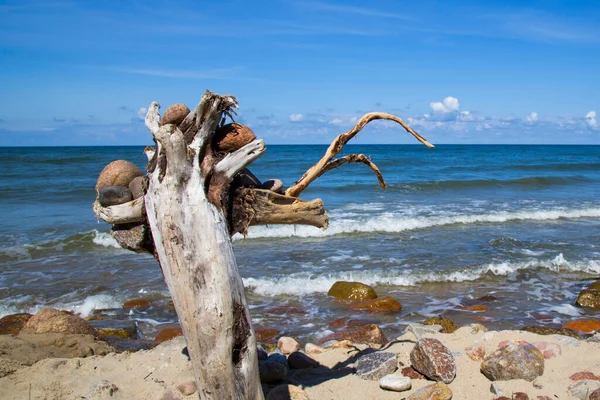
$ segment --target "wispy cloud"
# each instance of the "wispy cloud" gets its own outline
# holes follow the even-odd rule
[[[119,72],[141,75],[145,75],[152,76],[172,78],[193,79],[231,79],[233,75],[243,69],[240,67],[235,67],[218,69],[200,70],[186,70],[164,69],[150,69],[126,67],[108,67],[107,69]]]
[[[378,10],[373,8],[369,8],[353,6],[317,1],[302,1],[296,4],[316,11],[329,11],[338,13],[355,14],[365,16],[379,17],[397,19],[406,20],[411,19],[409,16],[402,14],[391,12]]]

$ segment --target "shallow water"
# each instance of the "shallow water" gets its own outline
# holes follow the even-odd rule
[[[331,219],[327,231],[302,226],[253,227],[245,241],[236,235],[234,244],[255,324],[300,336],[327,333],[326,323],[342,316],[372,320],[393,334],[408,323],[443,313],[460,323],[478,321],[492,328],[507,328],[530,324],[558,324],[575,317],[595,314],[573,306],[578,291],[600,274],[600,146],[438,146],[434,150],[415,145],[392,146],[347,146],[348,152],[368,154],[379,167],[390,187],[382,191],[371,171],[363,165],[346,165],[318,179],[302,195],[303,199],[323,198]],[[124,300],[141,297],[153,300],[153,307],[144,311],[133,310],[128,317],[139,321],[141,329],[149,335],[161,324],[177,319],[167,307],[168,292],[154,258],[125,251],[108,235],[108,225],[97,222],[90,207],[95,197],[94,182],[102,167],[114,159],[127,159],[144,168],[143,147],[0,148],[0,217],[0,316],[50,306],[75,310],[85,315],[99,308],[119,308]],[[322,156],[327,146],[269,146],[266,155],[250,168],[262,180],[277,177],[289,185]],[[397,315],[352,314],[345,303],[330,299],[325,293],[336,280],[356,280],[372,285],[380,296],[391,294],[403,303],[403,311]],[[472,312],[466,307],[485,303],[488,311]],[[483,303],[475,299],[492,293],[499,300]],[[280,315],[282,304],[297,307],[286,315]]]

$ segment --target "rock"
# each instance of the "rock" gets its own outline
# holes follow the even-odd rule
[[[570,376],[570,380],[576,381],[587,380],[600,380],[600,376],[594,374],[594,373],[587,371],[581,371],[583,372],[578,372],[573,374]]]
[[[589,289],[596,290],[600,290],[600,280],[597,281],[591,284],[588,288]]]
[[[358,282],[336,281],[329,290],[327,294],[334,297],[342,299],[355,300],[366,300],[373,299],[377,298],[377,295],[373,288],[365,284]]]
[[[275,338],[276,336],[280,334],[280,331],[275,329],[265,329],[267,328],[262,329],[258,328],[260,329],[255,329],[256,341],[259,342],[268,342]]]
[[[261,185],[262,190],[263,189],[264,189],[272,191],[276,193],[282,194],[283,192],[283,182],[279,179],[270,179],[266,181]]]
[[[154,340],[155,344],[159,344],[172,339],[179,336],[183,336],[183,334],[182,330],[180,326],[170,326],[163,328],[156,336]]]
[[[279,315],[287,315],[285,316],[294,315],[305,315],[306,311],[303,309],[298,307],[287,305],[280,305],[266,310],[267,314],[268,313]]]
[[[303,369],[317,367],[321,364],[315,360],[303,353],[297,351],[290,354],[287,359],[290,369]]]
[[[297,351],[300,350],[300,345],[294,338],[288,337],[280,337],[277,343],[277,347],[280,349],[283,354],[287,355]]]
[[[485,359],[481,364],[481,372],[489,379],[493,381],[502,380],[523,379],[530,382],[544,373],[544,357],[541,351],[531,344],[525,343],[518,343],[513,341],[489,355]]]
[[[401,375],[413,379],[426,379],[425,376],[424,376],[415,370],[410,366],[408,366],[401,369]]]
[[[137,339],[137,327],[135,321],[125,320],[96,320],[94,321],[89,321],[89,323],[98,333],[102,337],[109,336],[121,338],[126,339]]]
[[[583,400],[589,400],[589,395],[600,388],[600,382],[593,380],[582,380],[570,387],[569,392],[572,398]]]
[[[485,349],[481,346],[472,346],[465,348],[465,352],[468,357],[472,360],[478,362],[482,362],[485,357]]]
[[[487,295],[480,297],[475,300],[477,300],[483,302],[490,302],[495,301],[498,299],[494,296],[490,295]]]
[[[338,341],[348,340],[354,343],[375,344],[380,345],[384,345],[388,342],[386,337],[378,326],[374,324],[367,325],[350,328],[337,332],[335,332],[321,339],[321,343],[323,343],[332,340],[340,340]]]
[[[478,323],[475,323],[467,325],[466,324],[465,328],[469,328],[471,330],[471,334],[476,334],[480,332],[488,332],[488,329],[484,326]]]
[[[446,384],[442,382],[439,382],[426,386],[416,391],[407,398],[407,400],[448,400],[452,399],[452,392]]]
[[[100,189],[98,196],[98,200],[101,206],[106,207],[122,204],[126,203],[133,200],[132,192],[126,187],[122,186],[108,186]]]
[[[411,323],[405,328],[404,333],[411,332],[415,335],[418,340],[424,335],[430,335],[438,333],[442,331],[443,327],[440,325],[426,325],[418,323]]]
[[[8,334],[17,335],[26,324],[32,316],[32,314],[26,313],[18,313],[14,314],[5,316],[0,319],[0,335],[4,335]]]
[[[108,164],[101,172],[99,176],[95,187],[97,192],[106,187],[113,186],[121,186],[128,187],[130,183],[135,177],[144,175],[140,169],[131,162],[124,160],[117,160]]]
[[[159,125],[165,125],[170,124],[179,125],[185,118],[190,112],[190,109],[184,104],[173,104],[167,108],[162,116],[159,121]]]
[[[529,400],[529,396],[526,393],[522,392],[514,392],[512,395],[512,400]]]
[[[139,176],[137,177],[136,177],[129,183],[128,187],[131,193],[132,193],[133,199],[136,199],[144,196],[145,192],[144,176]]]
[[[412,386],[411,379],[407,377],[403,376],[399,376],[394,374],[383,376],[379,381],[380,388],[387,390],[399,392],[403,391],[410,390]]]
[[[562,354],[562,350],[559,344],[548,342],[537,342],[533,344],[537,349],[541,351],[545,359],[548,359],[556,357]]]
[[[114,348],[118,352],[136,352],[142,350],[150,350],[156,346],[155,341],[149,340],[126,339],[112,336],[105,336],[101,339]]]
[[[216,151],[225,152],[229,153],[237,150],[256,139],[255,135],[249,127],[234,122],[229,124],[224,125],[215,131],[213,146]]]
[[[499,387],[497,383],[493,382],[492,382],[490,386],[490,392],[494,394],[501,395],[505,394],[504,393],[504,391]]]
[[[310,400],[307,393],[299,387],[292,385],[278,385],[269,391],[266,400]]]
[[[131,300],[125,301],[122,306],[122,307],[126,309],[137,308],[143,309],[149,307],[151,303],[148,300],[144,299],[133,299]]]
[[[593,333],[600,330],[600,320],[594,319],[596,320],[588,320],[585,319],[581,320],[577,320],[568,322],[563,325],[563,328],[571,329],[580,332],[589,333]]]
[[[471,306],[466,306],[465,309],[471,311],[487,311],[488,309],[488,307],[484,305],[469,305]]]
[[[600,310],[600,291],[591,289],[583,289],[579,294],[576,301],[576,304],[581,307],[597,310]]]
[[[332,329],[338,329],[347,326],[347,324],[350,319],[349,317],[342,317],[328,323],[328,327]]]
[[[101,398],[112,397],[115,392],[118,391],[118,387],[114,384],[106,380],[101,380],[93,384],[88,393],[84,398]]]
[[[449,349],[438,340],[433,338],[420,338],[417,342],[410,354],[410,358],[412,367],[419,372],[429,378],[437,381],[441,381],[448,384],[452,382],[456,375],[456,366],[454,358]]]
[[[88,322],[79,317],[66,312],[50,308],[46,308],[41,310],[30,318],[21,331],[24,334],[62,333],[81,334],[85,334],[97,336],[97,332]]]
[[[580,337],[576,330],[565,328],[553,328],[541,326],[527,326],[521,329],[521,330],[542,335],[552,335],[556,334],[560,335],[569,336],[577,339],[581,338]]]
[[[384,297],[378,298],[357,303],[351,305],[350,309],[354,311],[360,311],[383,312],[400,312],[402,309],[402,305],[397,300],[390,296],[386,296]]]
[[[286,357],[282,354],[276,353],[272,353],[274,354],[269,355],[267,359],[267,361],[277,362],[285,366],[287,370],[288,368],[289,370],[289,365]]]
[[[194,394],[197,390],[196,382],[192,380],[193,381],[188,381],[181,384],[177,386],[177,388],[183,395],[188,396]]]
[[[287,376],[288,370],[284,365],[278,362],[274,361],[267,360],[259,362],[259,369],[260,381],[264,383],[273,383],[282,381]]]
[[[134,223],[130,224],[125,224],[113,225],[110,232],[111,236],[115,239],[122,248],[137,252],[148,252],[147,248],[153,248],[152,240],[150,237],[147,225],[144,223],[137,224]],[[140,306],[141,309],[145,308]]]
[[[267,359],[268,358],[268,354],[261,346],[257,346],[257,354],[258,360],[263,361]]]
[[[397,355],[398,354],[389,352],[375,352],[361,356],[355,363],[356,373],[360,378],[367,380],[378,380],[386,375],[392,374],[398,368]]]
[[[433,317],[427,319],[422,323],[425,325],[438,325],[443,328],[442,333],[452,333],[458,329],[458,325],[449,319],[445,318],[441,316]]]
[[[600,389],[596,389],[590,394],[588,400],[600,400]]]
[[[318,354],[323,353],[327,351],[326,349],[315,344],[309,343],[308,342],[305,346],[305,349],[304,349],[307,354]]]
[[[252,188],[257,187],[261,187],[262,185],[261,181],[248,169],[244,168],[235,176],[231,186],[235,188],[240,187],[248,187]]]

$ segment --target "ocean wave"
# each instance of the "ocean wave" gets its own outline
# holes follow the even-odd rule
[[[402,286],[414,286],[427,283],[437,283],[468,282],[495,276],[506,276],[522,270],[544,269],[557,273],[568,271],[595,274],[600,273],[600,260],[582,260],[574,262],[567,261],[561,253],[553,259],[541,260],[535,259],[519,262],[510,262],[492,263],[450,271],[426,272],[417,272],[408,268],[402,271],[391,271],[382,269],[359,271],[342,271],[337,273],[323,274],[317,274],[309,272],[301,272],[279,277],[259,278],[243,278],[244,285],[256,294],[266,296],[291,295],[304,295],[318,293],[326,293],[336,281],[358,281],[373,286],[381,285]]]
[[[458,224],[501,223],[520,221],[545,221],[562,219],[595,218],[600,218],[600,208],[585,208],[583,209],[570,209],[511,211],[493,212],[485,214],[468,214],[443,216],[413,217],[405,217],[389,213],[372,217],[352,219],[348,218],[341,218],[330,221],[330,226],[325,230],[309,226],[262,226],[250,227],[249,232],[246,239],[260,238],[311,237],[317,238],[345,234],[378,232],[387,233],[396,233],[441,226],[446,226]],[[235,234],[234,240],[244,239],[242,235]]]

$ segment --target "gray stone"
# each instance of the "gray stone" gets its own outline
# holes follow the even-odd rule
[[[424,335],[430,335],[438,333],[442,331],[443,327],[440,325],[426,325],[418,323],[412,323],[407,326],[404,333],[411,332],[419,339]]]
[[[379,380],[379,384],[382,389],[394,391],[399,392],[403,391],[410,390],[412,386],[411,379],[407,377],[391,374],[383,377]]]
[[[361,378],[367,380],[377,380],[388,374],[392,374],[397,368],[397,354],[389,352],[375,352],[360,357],[355,364],[356,374]]]
[[[101,206],[106,207],[126,203],[133,200],[133,196],[129,188],[122,186],[108,186],[100,189],[98,196],[98,200]]]
[[[577,383],[570,388],[569,392],[572,398],[583,400],[588,400],[588,396],[596,390],[600,388],[600,381],[592,380],[582,380]]]
[[[317,361],[303,353],[296,351],[298,352],[291,353],[288,357],[287,361],[290,369],[303,369],[317,367],[320,365]]]
[[[128,187],[131,192],[134,199],[141,198],[144,194],[144,177],[142,176],[138,176],[133,179],[130,183]]]
[[[433,338],[420,338],[417,342],[410,354],[411,365],[414,369],[432,380],[441,381],[447,384],[451,383],[454,379],[456,375],[456,365],[455,360],[449,349],[438,340]]]
[[[282,381],[286,377],[288,372],[288,368],[284,365],[278,362],[266,360],[267,361],[259,361],[259,371],[260,379],[262,383],[273,383]]]
[[[531,382],[537,377],[542,375],[544,371],[544,357],[541,351],[529,343],[513,341],[487,356],[481,364],[481,372],[489,379],[493,381],[500,380],[500,381],[518,379],[522,379]]]
[[[110,232],[111,236],[115,239],[122,248],[137,252],[142,252],[146,251],[146,242],[149,241],[148,229],[145,224],[121,224],[113,226]]]

